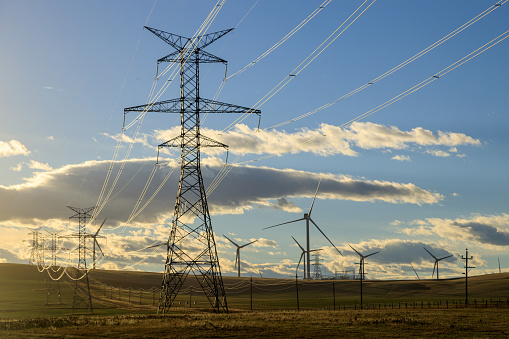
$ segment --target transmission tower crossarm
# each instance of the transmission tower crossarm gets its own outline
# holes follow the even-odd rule
[[[143,27],[148,30],[155,35],[177,50],[179,51],[184,48],[184,46],[188,43],[190,39],[182,36],[156,29],[146,26]]]
[[[170,62],[181,63],[179,62],[193,63],[197,62],[204,63],[220,63],[227,64],[227,61],[212,54],[202,50],[196,50],[196,52],[189,55],[184,55],[178,51],[171,53],[164,57],[157,60],[157,64],[164,62]]]
[[[197,40],[199,40],[198,48],[202,49],[203,48],[209,45],[220,38],[235,29],[232,28],[212,33],[206,34],[197,38]]]
[[[182,111],[182,106],[186,109],[196,104],[196,99],[187,99],[177,98],[153,103],[130,107],[124,109],[124,114],[131,112],[145,112],[168,113],[176,113],[180,114]],[[252,113],[258,115],[262,115],[260,110],[242,106],[201,98],[199,98],[200,107],[199,108],[200,113],[206,114],[215,113]]]

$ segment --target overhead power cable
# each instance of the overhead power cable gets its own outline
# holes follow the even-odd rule
[[[369,5],[365,7],[368,0],[366,0],[332,33],[309,55],[282,80],[263,97],[247,112],[243,114],[224,129],[223,132],[230,130],[237,124],[241,122],[251,115],[255,110],[259,108],[270,99],[296,77],[340,36],[370,7],[374,4],[376,0],[373,0]],[[358,11],[361,12],[355,16]]]
[[[265,130],[272,129],[280,127],[284,125],[289,124],[312,115],[337,103],[371,86],[394,73],[404,67],[423,56],[434,49],[458,34],[503,5],[509,0],[501,0],[496,3],[485,10],[453,31],[413,56],[374,79],[368,82],[354,90],[332,101],[309,112],[275,125],[262,129]]]
[[[115,162],[126,129],[124,125],[122,133],[114,153],[114,157],[110,164],[103,186],[96,204],[96,208],[93,212],[92,217],[88,223],[92,223],[99,214],[106,204],[117,183],[129,156],[134,144],[132,142],[129,146],[125,156],[122,162],[115,178],[105,198],[103,199]],[[193,50],[187,51],[189,56],[196,47],[201,39],[203,37],[203,33],[208,29],[224,4],[226,0],[219,0],[214,7],[207,18],[198,31],[193,37],[192,42],[188,48]],[[146,110],[139,115],[134,121],[139,122],[133,138],[135,140],[144,118],[146,112],[149,108],[165,91],[160,91],[152,102],[147,106]],[[163,88],[167,88],[170,84],[167,82]],[[131,122],[128,126],[132,126]]]
[[[338,126],[338,127],[342,128],[350,125],[354,122],[361,120],[387,107],[433,82],[444,76],[450,72],[488,50],[509,37],[509,30],[508,30],[472,52],[442,70],[403,92],[380,105]],[[270,158],[276,155],[268,155],[260,158],[240,163],[230,164],[230,166],[245,164]],[[328,137],[325,135],[318,135],[317,137],[311,138],[299,145],[307,144],[323,137]]]

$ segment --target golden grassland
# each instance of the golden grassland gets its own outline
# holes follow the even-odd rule
[[[230,313],[215,314],[210,311],[209,305],[194,277],[189,277],[176,300],[176,306],[169,315],[155,315],[162,275],[158,273],[91,270],[90,275],[94,312],[80,310],[72,316],[73,283],[67,279],[60,281],[61,301],[54,294],[56,285],[45,272],[40,273],[35,266],[12,264],[0,264],[0,338],[70,338],[79,337],[152,338],[169,337],[190,338],[271,337],[298,338],[336,336],[362,336],[403,337],[407,336],[492,337],[503,337],[509,334],[509,273],[469,277],[469,308],[464,308],[465,279],[381,281],[364,281],[364,310],[359,309],[359,281],[349,280],[298,282],[300,312],[297,311],[296,284],[295,279],[278,279],[223,277]]]

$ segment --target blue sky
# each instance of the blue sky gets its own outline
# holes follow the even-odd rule
[[[509,217],[507,209],[508,121],[509,104],[506,60],[509,50],[509,38],[406,97],[353,124],[343,125],[433,76],[508,30],[509,6],[504,2],[464,1],[367,1],[362,9],[367,10],[304,69],[262,106],[261,132],[255,133],[259,118],[251,116],[227,131],[235,116],[208,116],[203,123],[203,133],[230,146],[229,162],[239,156],[238,163],[208,198],[223,273],[234,275],[235,250],[221,234],[230,235],[241,243],[261,239],[242,251],[243,275],[292,276],[300,254],[290,235],[304,243],[304,222],[262,231],[263,227],[300,218],[308,210],[318,182],[322,178],[312,217],[346,256],[340,258],[314,228],[311,233],[312,248],[321,248],[325,274],[353,268],[358,261],[348,244],[366,252],[381,250],[366,267],[372,278],[414,278],[410,260],[421,276],[430,276],[433,264],[423,246],[440,255],[455,254],[441,264],[441,277],[460,277],[463,265],[459,257],[467,247],[474,258],[475,274],[496,272],[499,258],[503,269],[509,267]],[[3,44],[0,60],[0,98],[2,103],[0,133],[0,227],[4,235],[0,243],[0,261],[27,262],[30,253],[26,241],[31,230],[42,226],[50,231],[72,231],[67,218],[73,214],[65,205],[88,207],[96,204],[122,128],[123,108],[146,103],[156,72],[156,60],[170,52],[169,46],[142,27],[146,25],[190,38],[215,6],[211,1],[21,1],[0,1],[0,37]],[[232,75],[271,48],[323,3],[325,7],[308,23],[258,63],[226,81],[216,100],[253,107],[334,32],[364,2],[316,1],[225,1],[207,32],[236,28],[206,50],[228,61],[227,75]],[[178,116],[146,115],[136,140],[126,138],[121,146],[115,169],[123,160],[129,145],[134,145],[116,187],[90,230],[94,231],[106,216],[109,220],[104,229],[106,257],[101,259],[98,267],[162,271],[165,251],[134,251],[167,238],[179,171],[174,172],[159,193],[138,216],[126,224],[155,163],[157,145],[175,135]],[[269,128],[317,109],[373,80],[443,38],[487,9],[493,11],[418,59],[354,95],[302,119],[276,128]],[[201,65],[200,96],[213,99],[223,80],[226,69],[221,64]],[[225,153],[204,152],[204,184],[210,185],[225,159]],[[167,153],[145,196],[147,201],[175,164],[176,153]],[[179,97],[177,77],[159,100]],[[255,142],[247,150],[242,145],[255,135]],[[168,76],[159,78],[156,88],[160,89]],[[125,135],[133,138],[134,126]],[[321,135],[313,143],[304,142]]]

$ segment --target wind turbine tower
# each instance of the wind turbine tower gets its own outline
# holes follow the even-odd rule
[[[310,252],[309,223],[311,222],[329,242],[336,250],[339,254],[343,255],[342,254],[327,236],[311,218],[311,214],[318,191],[321,180],[320,180],[317,187],[309,212],[304,214],[303,218],[283,223],[263,228],[267,229],[284,225],[304,220],[306,221],[306,243],[305,260],[307,268],[307,279],[309,280],[311,279],[310,270],[311,265]]]
[[[296,275],[302,259],[308,251],[306,250],[300,245],[296,239],[292,236],[293,239],[298,246],[301,250],[302,251],[301,254],[297,267],[296,271]],[[306,278],[306,274],[309,269],[310,268],[306,266],[306,261],[304,261],[303,264],[303,269],[304,273],[303,277],[304,279]],[[311,250],[308,252],[312,252],[321,251],[321,249],[317,249],[313,250]]]
[[[255,240],[246,244],[240,246],[229,238],[223,234],[223,236],[227,239],[234,245],[237,247],[236,253],[235,266],[237,266],[238,270],[238,277],[240,277],[241,268],[240,253],[240,249],[252,244],[259,240]]]
[[[188,38],[149,27],[145,28],[169,45],[175,51],[157,61],[158,63],[167,62],[177,64],[180,70],[180,98],[172,99],[124,109],[124,114],[131,112],[139,112],[141,117],[147,112],[175,113],[180,115],[180,135],[158,146],[180,148],[180,177],[168,243],[167,254],[158,309],[158,313],[168,313],[189,273],[193,273],[213,308],[218,312],[222,310],[228,312],[226,298],[207,201],[207,197],[201,170],[201,149],[205,147],[215,147],[228,148],[226,145],[202,135],[200,131],[200,118],[202,114],[215,113],[254,113],[261,116],[261,111],[207,99],[200,96],[199,87],[199,63],[222,63],[226,65],[226,61],[205,51],[205,48],[232,30],[230,29]]]
[[[86,237],[88,238],[92,238],[93,240],[93,247],[92,251],[93,255],[93,262],[92,269],[96,269],[96,244],[97,246],[97,247],[100,251],[103,256],[104,256],[104,254],[97,240],[97,238],[106,238],[103,236],[98,235],[98,234],[103,226],[107,218],[105,218],[103,222],[98,229],[95,234],[87,234]]]
[[[365,278],[365,267],[364,269],[365,263],[365,258],[366,258],[375,254],[379,253],[380,251],[375,252],[367,255],[363,255],[350,245],[349,245],[360,257],[360,265],[359,269],[360,281],[360,304],[361,310],[363,307],[363,281]]]
[[[423,247],[434,259],[435,260],[434,265],[432,277],[433,278],[435,271],[436,268],[437,278],[438,281],[439,279],[439,263],[440,261],[448,258],[453,256],[454,255],[450,255],[440,258],[438,258],[435,256],[429,251],[425,248]]]

